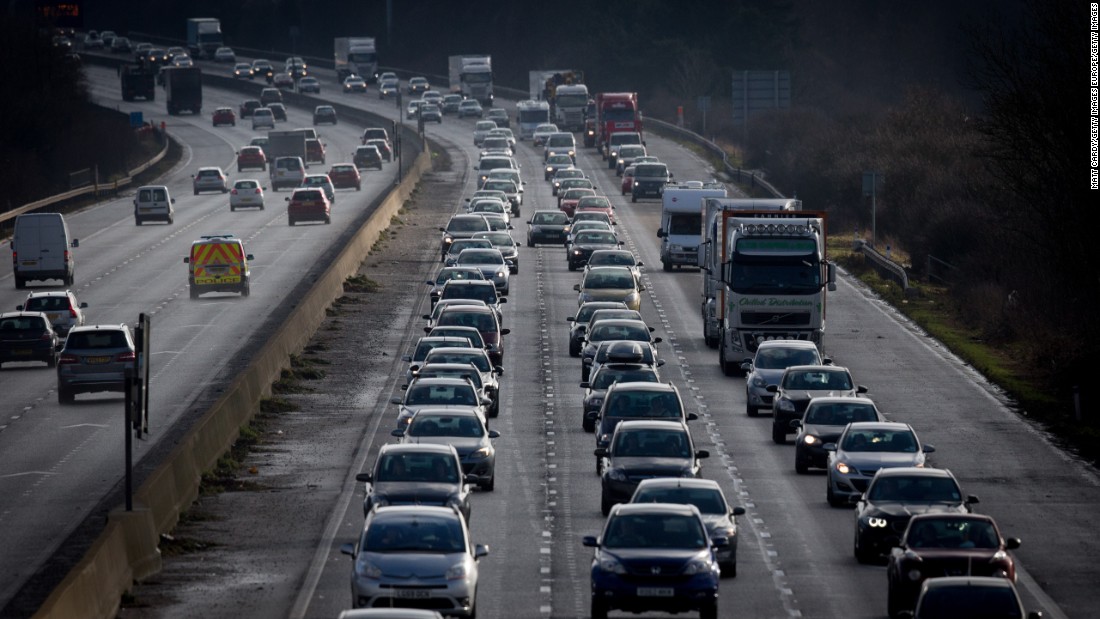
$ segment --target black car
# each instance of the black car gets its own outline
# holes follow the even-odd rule
[[[370,145],[358,146],[353,154],[353,162],[357,168],[362,169],[372,167],[383,170],[383,162],[381,154],[376,146]]]
[[[572,323],[569,335],[569,354],[573,357],[579,357],[583,347],[589,320],[593,312],[599,309],[627,309],[626,304],[620,301],[592,301],[581,305],[576,315],[566,318],[567,322]]]
[[[707,450],[695,450],[690,432],[683,421],[653,420],[624,421],[617,426],[608,447],[598,447],[594,453],[605,460],[601,481],[601,511],[606,517],[614,504],[629,501],[641,480],[659,477],[678,478],[697,478],[701,476],[701,460],[710,456]]]
[[[607,390],[612,384],[620,382],[639,382],[656,383],[660,382],[659,374],[656,368],[647,364],[635,363],[608,363],[601,366],[600,370],[594,373],[590,381],[581,382],[580,387],[585,390],[582,400],[582,428],[587,432],[595,432],[595,418],[602,405]]]
[[[773,405],[772,437],[774,443],[781,444],[785,443],[787,434],[796,432],[797,428],[791,425],[792,421],[801,419],[811,399],[817,397],[847,397],[867,393],[867,387],[860,385],[856,385],[849,371],[843,367],[832,365],[819,365],[815,366],[791,366],[785,370],[777,385],[767,385],[766,390],[774,395]]]
[[[583,230],[574,235],[567,255],[568,271],[574,271],[586,264],[592,252],[601,249],[619,249],[623,244],[613,232],[602,230]]]
[[[527,237],[527,247],[534,247],[539,243],[564,244],[570,224],[570,220],[566,214],[558,210],[538,210],[533,213],[531,219],[527,221],[528,226]]]
[[[673,176],[668,170],[667,166],[662,163],[640,163],[635,165],[634,179],[631,191],[631,201],[636,202],[641,197],[661,197],[665,187]]]
[[[631,319],[604,319],[598,323],[593,323],[587,328],[580,356],[582,361],[581,380],[588,380],[597,348],[601,342],[622,340],[636,342],[653,347],[657,344],[663,342],[662,338],[652,336],[653,328],[649,327],[644,321]]]
[[[363,502],[364,515],[368,515],[374,506],[399,505],[428,505],[451,506],[457,508],[468,522],[471,514],[470,490],[466,477],[462,472],[459,456],[452,446],[431,444],[388,444],[382,446],[371,472],[357,474],[356,481],[365,482],[366,497]]]
[[[58,358],[59,338],[53,328],[47,315],[41,312],[20,311],[0,314],[0,365],[7,362],[41,361],[51,368],[56,367]]]
[[[827,443],[835,443],[846,426],[853,422],[879,422],[887,421],[871,399],[844,397],[837,398],[827,397],[821,397],[811,400],[801,420],[790,422],[799,430],[795,442],[795,469],[798,474],[806,473],[810,467],[826,469],[829,453],[824,447]]]
[[[923,585],[912,619],[971,619],[978,617],[985,619],[1021,619],[1025,617],[1025,611],[1019,595],[1013,582],[1000,577],[952,576],[927,579]],[[1042,612],[1026,612],[1027,619],[1042,619]]]
[[[327,105],[321,105],[316,107],[313,113],[313,124],[315,125],[324,123],[333,124],[333,125],[338,124],[337,114],[335,109],[331,106]]]
[[[595,417],[596,449],[606,449],[610,447],[613,434],[620,423],[629,420],[640,420],[686,422],[698,419],[696,413],[686,413],[678,391],[673,385],[662,383],[634,382],[619,382],[609,386],[600,410]],[[596,456],[596,472],[602,475],[605,462],[604,456]]]
[[[928,513],[970,513],[972,505],[980,502],[975,495],[963,495],[956,479],[948,469],[901,467],[879,470],[867,490],[857,501],[855,510],[854,555],[859,563],[869,563],[887,553],[898,544],[913,515]]]

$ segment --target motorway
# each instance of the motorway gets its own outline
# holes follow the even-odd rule
[[[320,246],[332,242],[342,226],[287,228],[279,209],[229,214],[223,195],[189,196],[189,174],[199,163],[228,166],[233,145],[248,140],[245,128],[212,130],[204,118],[176,117],[169,129],[189,146],[190,160],[169,175],[179,212],[175,226],[133,228],[127,198],[101,205],[69,218],[75,236],[81,239],[76,290],[94,322],[133,320],[139,311],[156,311],[154,407],[169,417],[154,421],[154,436],[228,381],[232,357],[309,270]],[[1027,608],[1044,610],[1047,617],[1091,617],[1093,592],[1100,579],[1094,523],[1100,498],[1097,473],[1054,447],[1043,434],[1016,416],[975,373],[845,275],[830,297],[825,351],[839,364],[846,366],[892,420],[911,422],[923,440],[938,447],[932,464],[953,469],[965,492],[982,498],[976,510],[996,517],[1006,535],[1022,537],[1020,586]],[[483,561],[478,613],[483,617],[579,617],[588,614],[588,554],[579,539],[600,530],[599,485],[592,459],[593,436],[580,430],[579,361],[566,353],[567,318],[575,311],[578,274],[568,272],[559,247],[521,248],[521,274],[514,277],[506,313],[510,334],[503,387],[496,491],[474,496],[473,539],[492,545],[492,555]],[[858,565],[851,554],[853,513],[825,504],[823,474],[795,475],[792,448],[771,443],[770,420],[745,417],[743,380],[722,376],[715,352],[702,344],[697,272],[646,270],[643,314],[661,337],[662,376],[678,385],[689,409],[701,415],[691,426],[698,448],[711,450],[703,474],[721,482],[732,502],[743,505],[738,577],[722,581],[721,616],[778,617],[882,617],[886,613],[885,568]],[[3,376],[6,406],[0,449],[6,456],[0,470],[2,574],[22,579],[119,479],[121,400],[110,396],[81,396],[75,408],[56,405],[52,372],[44,369],[5,370]],[[350,561],[338,553],[339,544],[353,539],[362,522],[359,485],[346,482],[359,457],[326,463],[341,490],[314,547],[297,550],[299,561],[282,567],[297,584],[282,609],[293,616],[332,617],[351,604],[347,584]],[[192,236],[228,228],[245,238],[255,256],[253,297],[187,301],[181,259]],[[659,204],[655,200],[633,205],[618,196],[618,180],[591,151],[582,150],[577,162],[617,204],[620,235],[648,266],[656,266]],[[475,159],[468,121],[447,122],[428,133],[448,148],[456,170],[451,206],[473,190],[463,167]],[[389,392],[402,382],[395,363],[389,390],[368,411],[362,446],[343,446],[339,453],[372,453],[389,438]],[[711,176],[707,166],[687,150],[649,134],[649,146],[682,180]],[[539,172],[540,155],[524,144],[518,154],[527,182],[523,212],[555,206]],[[426,295],[407,294],[407,322],[394,325],[394,336],[417,332]],[[96,97],[117,98],[113,71],[93,71]],[[331,148],[349,152],[355,133],[341,124],[339,132],[325,132]],[[210,104],[235,105],[242,96],[206,90]],[[378,185],[351,200],[341,193],[336,210],[366,203]],[[435,236],[424,248],[424,278],[434,269]],[[393,115],[393,105],[367,97],[365,108]],[[7,286],[0,301],[14,307],[20,296]],[[148,105],[147,118],[162,115],[160,102]],[[9,597],[12,579],[4,580],[0,604]],[[393,179],[386,173],[367,177],[382,185]],[[517,221],[514,237],[524,239],[524,217]],[[303,111],[291,109],[292,119],[305,125]],[[400,355],[411,341],[396,341]]]

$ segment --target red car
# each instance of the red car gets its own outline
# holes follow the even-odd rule
[[[318,187],[300,188],[294,190],[292,195],[286,198],[288,204],[288,221],[290,226],[294,226],[298,221],[321,221],[326,224],[330,223],[330,213],[331,205],[322,188]]]
[[[578,203],[582,197],[595,195],[595,191],[591,189],[577,188],[566,190],[561,196],[560,194],[558,203],[559,209],[566,213],[572,219]]]
[[[310,138],[306,140],[306,163],[316,163],[325,164],[325,145],[318,139]]]
[[[246,146],[236,153],[238,157],[237,162],[238,173],[247,168],[252,169],[266,170],[267,161],[264,151],[259,146]]]
[[[914,609],[924,580],[931,577],[963,575],[988,577],[997,575],[1015,583],[1016,567],[1012,555],[1007,552],[1021,546],[1018,538],[1003,538],[993,519],[987,515],[948,513],[915,514],[910,520],[903,537],[891,551],[888,560],[888,610],[890,617],[899,617],[902,611]]]
[[[218,107],[213,113],[212,121],[214,127],[224,124],[235,126],[236,116],[232,108],[226,107]]]
[[[336,164],[330,168],[328,175],[333,184],[334,188],[350,188],[354,187],[357,191],[361,190],[361,177],[357,167],[353,164],[345,163],[340,164]]]
[[[615,218],[614,209],[609,199],[605,196],[583,196],[577,203],[573,213],[584,211],[602,212],[606,214],[613,225],[615,224]]]
[[[634,181],[634,166],[627,166],[624,170],[621,182],[621,195],[625,195],[632,192]]]

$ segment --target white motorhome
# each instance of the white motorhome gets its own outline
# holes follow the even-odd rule
[[[517,103],[517,122],[519,129],[519,139],[528,139],[533,137],[535,130],[538,126],[549,122],[550,112],[550,105],[545,101],[524,100]]]
[[[56,213],[34,213],[19,215],[15,221],[13,237],[11,243],[13,258],[13,272],[16,289],[23,289],[28,281],[55,279],[62,280],[67,287],[73,285],[75,274],[75,255],[69,249],[79,247],[79,241],[71,237],[63,215]]]
[[[672,271],[674,266],[699,266],[698,260],[700,239],[703,223],[703,198],[727,198],[726,186],[716,181],[703,182],[697,181],[687,181],[665,185],[662,196],[662,210],[660,227],[657,231],[657,237],[661,239],[660,251],[663,271]]]

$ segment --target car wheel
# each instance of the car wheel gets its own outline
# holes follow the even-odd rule
[[[531,248],[535,247],[535,243],[530,239],[528,239],[527,242],[527,247]]]
[[[357,184],[356,187],[356,191],[360,191],[361,189],[361,185]]]
[[[871,563],[874,557],[871,553],[861,547],[858,532],[854,538],[854,544],[853,549],[854,555],[858,563],[863,564]]]
[[[802,475],[807,474],[809,469],[808,464],[804,461],[796,458],[795,463],[795,469],[796,473]]]
[[[58,356],[55,351],[47,360],[47,366],[50,368],[57,368]]]
[[[582,428],[585,432],[589,433],[593,433],[595,430],[595,421],[587,418],[587,414],[582,420]]]
[[[135,218],[135,225],[137,226],[141,226],[142,224],[142,220],[139,218]]]
[[[737,574],[737,563],[735,558],[727,563],[720,565],[721,573],[722,577],[736,578]]]
[[[487,492],[492,492],[495,487],[495,470],[493,474],[488,481],[483,483],[480,485],[481,489]]]
[[[699,609],[699,615],[700,619],[717,619],[718,615],[718,611],[717,602],[713,600],[709,600],[704,602]]]
[[[605,494],[601,494],[601,511],[604,517],[608,516],[610,511],[614,504],[610,497]]]
[[[59,386],[58,391],[58,398],[59,404],[65,405],[66,404],[72,404],[75,398],[74,393],[70,390],[66,388]]]
[[[576,271],[577,267],[573,262],[569,262],[568,265],[568,270],[571,271]]]
[[[25,288],[25,280],[24,279],[17,276],[15,276],[15,285],[16,289],[21,289]]]
[[[328,216],[326,216],[324,220],[325,225],[326,224],[330,224],[331,222],[331,218]]]
[[[608,615],[608,608],[602,601],[596,598],[596,593],[594,593],[591,602],[590,614],[592,619],[607,619]]]
[[[834,492],[831,480],[827,476],[827,486],[826,499],[828,504],[832,507],[840,507],[844,506],[844,502],[839,499]]]
[[[174,220],[172,216],[169,216],[166,221],[170,225],[174,223]]]
[[[199,297],[199,293],[197,289],[193,284],[189,288],[189,292],[191,300],[192,299],[198,299]]]
[[[289,226],[294,226],[295,224],[295,220],[291,218],[288,219]]]
[[[774,443],[779,444],[786,444],[786,431],[783,427],[773,424],[772,429],[772,439]]]
[[[887,601],[888,615],[891,619],[895,619],[899,617],[902,610],[901,605],[891,583],[888,587]]]
[[[199,195],[199,191],[197,189],[193,191],[195,196]]]
[[[250,285],[246,284],[242,289],[241,293],[243,297],[249,297],[250,295]]]
[[[238,173],[244,172],[243,171],[243,170],[239,165],[238,167]]]
[[[666,272],[670,272],[673,270],[672,267],[671,263],[670,263],[666,261],[662,260],[662,270]]]
[[[230,208],[231,212],[233,212],[237,209],[236,208],[235,206],[231,204]]]
[[[756,407],[753,406],[746,401],[745,412],[748,417],[756,417],[758,414]],[[746,398],[747,400],[747,395]]]
[[[637,203],[638,198],[637,197],[637,196],[632,194],[632,203]]]

